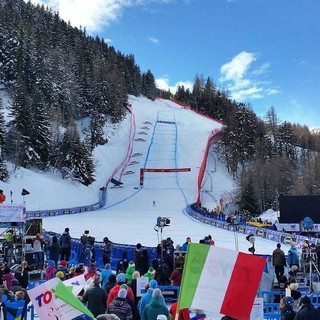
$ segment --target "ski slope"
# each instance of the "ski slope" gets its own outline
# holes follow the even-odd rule
[[[122,187],[115,188],[109,183],[107,194],[107,202],[105,207],[97,211],[78,214],[43,218],[44,229],[61,233],[68,226],[72,237],[79,238],[85,230],[89,230],[90,234],[100,241],[107,235],[112,242],[119,243],[135,244],[139,242],[146,246],[156,246],[162,238],[171,237],[175,245],[182,245],[186,237],[190,236],[193,242],[197,242],[210,233],[218,246],[246,252],[250,245],[246,240],[244,235],[219,229],[196,221],[185,214],[186,205],[195,202],[197,195],[197,182],[199,170],[208,138],[212,131],[221,128],[221,124],[184,108],[169,100],[159,100],[153,101],[143,98],[130,97],[130,102],[134,116],[136,132],[134,136],[132,156],[126,169],[114,177],[123,183]],[[217,204],[221,195],[226,192],[231,192],[235,182],[227,174],[223,165],[217,161],[214,154],[209,159],[203,186],[207,200]],[[129,140],[128,127],[122,127],[122,131],[118,132],[120,143],[116,149],[113,142],[113,152],[105,151],[102,165],[114,168],[119,164],[119,152],[124,155],[130,144],[124,142],[123,136],[127,135]],[[262,239],[257,239],[256,246],[256,254],[269,254],[275,249],[275,243]],[[144,173],[143,187],[140,186],[140,168],[166,169],[185,168],[191,168],[190,172],[148,172]],[[170,226],[165,227],[161,230],[156,230],[155,226],[158,216],[170,218]],[[78,194],[73,196],[82,197]]]

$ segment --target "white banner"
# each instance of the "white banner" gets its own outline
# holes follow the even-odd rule
[[[23,205],[0,205],[0,221],[1,223],[8,222],[21,222],[25,221],[26,217],[24,213],[24,209]]]
[[[136,296],[139,297],[141,297],[145,292],[145,288],[148,283],[149,283],[149,279],[146,277],[141,277],[137,278],[136,292]]]
[[[61,280],[56,277],[28,291],[29,296],[40,319],[70,320],[89,319],[94,319],[93,315],[72,292]]]

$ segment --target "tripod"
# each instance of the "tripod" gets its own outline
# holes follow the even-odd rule
[[[305,254],[305,257],[304,262],[307,263],[308,263],[310,284],[310,290],[313,291],[312,274],[313,272],[314,269],[320,278],[320,272],[316,264],[317,260],[317,254],[314,252],[309,252]]]

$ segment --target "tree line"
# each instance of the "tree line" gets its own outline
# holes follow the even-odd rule
[[[93,38],[87,34],[85,28],[75,28],[60,18],[58,13],[45,6],[26,3],[22,0],[1,0],[0,5],[0,88],[9,92],[12,101],[8,120],[4,118],[3,105],[0,98],[0,180],[7,181],[9,177],[5,161],[11,161],[16,167],[37,168],[41,170],[55,170],[60,172],[63,178],[73,179],[87,185],[93,183],[95,170],[92,152],[95,147],[109,142],[103,131],[108,120],[116,124],[125,118],[128,94],[136,96],[143,95],[152,100],[157,97],[172,98],[190,105],[197,111],[223,121],[222,137],[214,147],[228,171],[240,183],[234,195],[241,209],[256,213],[272,208],[278,209],[278,195],[320,195],[320,161],[319,157],[320,133],[310,131],[308,127],[281,121],[272,105],[263,119],[256,116],[250,105],[232,100],[226,90],[217,87],[209,76],[206,80],[196,74],[192,90],[179,85],[175,93],[157,89],[154,76],[150,70],[142,73],[132,54],[124,55],[98,37]],[[89,118],[89,124],[83,131],[79,131],[79,122]]]
[[[210,77],[204,80],[202,76],[196,75],[192,90],[186,89],[181,85],[173,96],[177,100],[188,104],[198,111],[222,121],[223,125],[222,135],[219,141],[214,147],[221,161],[225,164],[228,171],[238,182],[238,186],[234,193],[234,197],[241,211],[246,210],[256,214],[271,208],[278,210],[279,206],[278,199],[280,195],[320,195],[320,131],[311,131],[307,126],[280,120],[277,116],[275,108],[271,106],[263,119],[256,116],[249,104],[240,103],[230,99],[227,92],[218,88]]]
[[[156,95],[155,79],[150,70],[143,74],[132,55],[124,55],[98,37],[94,38],[87,35],[85,29],[74,28],[60,18],[58,13],[39,5],[35,6],[30,2],[26,3],[22,0],[2,0],[0,4],[0,87],[10,93],[12,100],[8,124],[1,122],[0,132],[2,180],[8,179],[8,173],[3,163],[6,160],[12,161],[16,167],[35,167],[45,171],[50,168],[61,171],[63,178],[71,178],[87,185],[94,181],[94,164],[91,151],[98,145],[108,143],[107,139],[104,135],[104,127],[108,121],[119,122],[124,118],[128,94],[137,95],[142,94],[153,100]],[[85,132],[79,132],[77,123],[87,117],[91,120]]]

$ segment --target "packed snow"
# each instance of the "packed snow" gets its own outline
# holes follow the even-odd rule
[[[114,177],[124,183],[122,188],[111,188],[112,182],[108,184],[106,206],[98,211],[44,218],[43,225],[45,230],[62,233],[65,227],[69,227],[71,236],[78,239],[86,229],[100,242],[106,235],[115,243],[135,244],[139,242],[146,246],[156,246],[162,238],[171,237],[175,245],[184,243],[188,235],[194,243],[211,234],[217,246],[247,252],[250,245],[244,235],[216,228],[194,220],[185,213],[186,205],[196,202],[198,175],[209,135],[215,130],[221,129],[221,123],[200,115],[169,100],[159,100],[151,101],[145,98],[130,96],[129,101],[135,123],[135,133],[131,154],[141,154],[130,159],[131,165],[127,166],[121,178],[120,172]],[[120,124],[110,124],[106,126],[106,136],[109,142],[105,145],[97,147],[94,151],[96,167],[96,181],[88,187],[66,180],[62,180],[60,175],[55,172],[41,173],[21,168],[15,169],[9,165],[11,176],[10,183],[1,183],[1,188],[7,196],[7,203],[19,204],[25,202],[27,210],[37,210],[67,208],[96,203],[99,199],[100,189],[112,175],[115,169],[125,157],[130,146],[130,113]],[[213,209],[218,205],[221,197],[231,196],[236,183],[227,173],[225,166],[219,162],[216,154],[210,149],[205,174],[201,188],[201,197],[203,205]],[[190,172],[152,173],[144,173],[144,187],[140,186],[140,168],[191,168]],[[259,238],[256,242],[256,254],[271,254],[275,247],[275,243]],[[157,231],[155,227],[158,216],[170,218],[171,224]],[[23,187],[31,193],[25,197],[20,196]],[[283,249],[287,251],[290,247],[283,245]],[[84,121],[81,126],[86,126]]]

